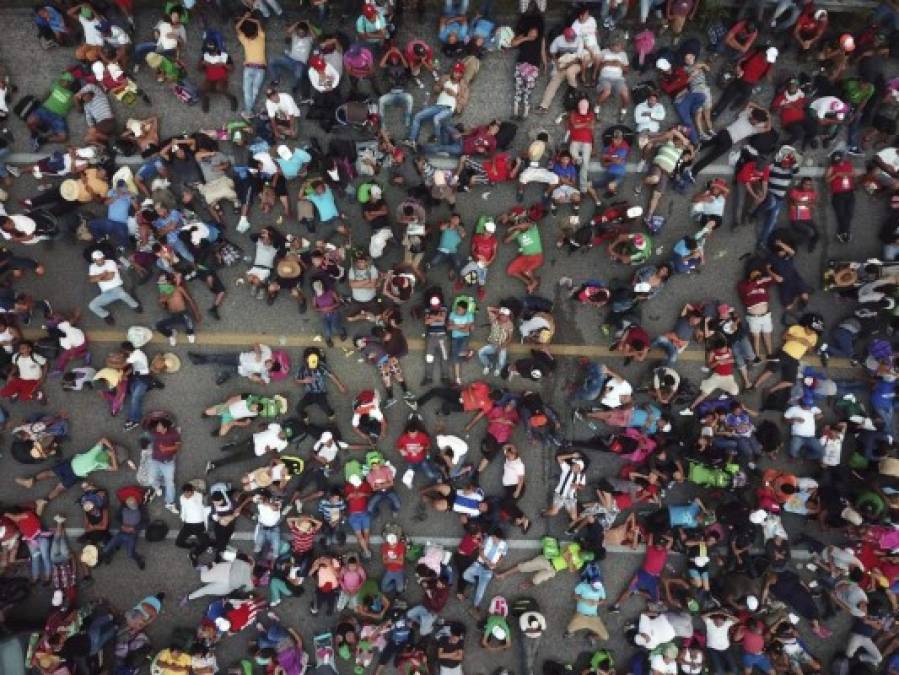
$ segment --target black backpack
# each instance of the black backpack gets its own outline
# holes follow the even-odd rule
[[[24,121],[40,106],[40,102],[32,95],[26,95],[18,100],[13,107],[13,111],[18,117]]]
[[[149,542],[157,542],[165,540],[169,531],[169,527],[164,520],[157,519],[150,522],[147,527],[145,533],[146,540]]]
[[[501,121],[499,130],[496,135],[496,144],[497,150],[507,150],[514,140],[519,126],[512,122],[506,121]]]

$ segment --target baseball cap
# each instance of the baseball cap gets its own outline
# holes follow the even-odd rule
[[[777,59],[779,54],[779,50],[775,47],[770,47],[765,51],[765,56],[768,63],[774,63]]]
[[[575,39],[576,35],[575,30],[571,27],[566,27],[563,31],[563,35],[566,40],[571,41]]]
[[[105,258],[105,254],[100,250],[99,249],[95,249],[91,254],[91,259],[97,261],[101,260]]]

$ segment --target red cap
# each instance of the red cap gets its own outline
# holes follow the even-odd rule
[[[369,19],[374,19],[378,15],[378,11],[376,5],[369,3],[363,4],[362,12],[365,17]]]
[[[576,35],[575,30],[570,26],[563,29],[563,36],[567,41],[571,41],[575,39]]]
[[[460,74],[460,75],[465,73],[465,68],[464,64],[460,62],[455,62],[452,68],[452,73],[455,74]]]
[[[309,58],[309,66],[314,69],[320,72],[326,70],[326,62],[320,55],[315,55]]]

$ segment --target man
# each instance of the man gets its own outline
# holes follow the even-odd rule
[[[739,394],[740,387],[734,375],[734,355],[725,338],[719,334],[715,334],[709,341],[706,363],[711,374],[701,381],[699,394],[689,407],[681,411],[681,415],[692,415],[696,407],[716,390],[720,389],[732,396]]]
[[[328,417],[329,422],[333,422],[335,418],[335,412],[327,397],[327,384],[328,380],[334,383],[342,395],[346,394],[347,388],[324,361],[323,356],[319,350],[314,348],[308,348],[304,354],[303,363],[298,370],[295,382],[304,386],[304,393],[297,405],[297,413],[304,423],[309,423],[307,408],[314,405],[322,409]]]
[[[83,107],[87,129],[85,136],[85,143],[91,145],[105,145],[116,136],[117,131],[115,117],[109,99],[103,90],[97,84],[87,84],[75,94],[75,100]]]
[[[270,122],[272,133],[276,141],[280,141],[284,138],[296,138],[298,131],[298,123],[300,116],[300,111],[293,97],[287,93],[279,92],[275,87],[270,87],[266,92],[266,99],[265,104],[267,116]]]
[[[496,135],[500,128],[500,120],[492,120],[489,124],[481,127],[476,127],[466,132],[457,129],[451,126],[442,127],[443,135],[436,144],[428,144],[423,147],[423,151],[428,154],[446,154],[452,156],[467,156],[492,155],[496,150]]]
[[[609,640],[609,634],[602,620],[599,616],[599,609],[606,601],[606,595],[602,579],[596,578],[591,581],[581,580],[574,589],[574,595],[576,602],[575,612],[568,624],[563,637],[570,638],[583,629],[590,633],[589,640],[591,647],[595,645],[597,638],[603,641]]]
[[[176,457],[182,446],[181,432],[169,416],[160,415],[151,421],[147,430],[151,452],[150,463],[150,484],[156,495],[164,497],[165,508],[174,514],[178,514],[178,507],[176,503],[175,481]]]
[[[314,44],[314,40],[310,24],[305,19],[294,23],[287,27],[286,32],[288,47],[282,56],[275,57],[269,64],[268,73],[272,86],[278,86],[280,73],[287,72],[293,79],[292,93],[299,93],[302,98],[307,98],[309,91],[309,82],[306,76],[309,58]]]
[[[114,446],[107,438],[101,438],[96,444],[87,450],[57,463],[50,469],[41,471],[31,477],[16,477],[15,482],[19,485],[26,488],[32,488],[36,482],[56,478],[58,482],[48,494],[45,500],[38,500],[38,502],[49,502],[59,496],[67,489],[82,481],[91,473],[101,470],[110,471],[117,471],[119,467],[117,454]]]
[[[220,94],[229,100],[231,112],[237,111],[238,105],[238,99],[229,90],[228,83],[230,74],[234,68],[233,61],[228,53],[223,51],[218,43],[213,40],[205,43],[199,65],[204,75],[204,79],[200,86],[201,98],[201,108],[204,113],[209,113],[210,94]]]
[[[363,4],[362,11],[355,24],[355,30],[360,41],[373,46],[379,46],[388,38],[387,24],[385,19],[377,5],[373,3],[367,2]]]
[[[552,501],[549,507],[541,512],[541,516],[548,517],[555,516],[564,508],[569,518],[569,526],[578,519],[578,494],[586,485],[585,463],[579,452],[559,454],[556,459],[561,471],[557,484],[553,492]]]
[[[280,454],[288,447],[293,435],[293,428],[274,422],[270,422],[248,438],[223,445],[221,451],[229,454],[226,458],[216,461],[207,461],[205,471],[208,475],[223,466],[243,462],[250,459]]]
[[[618,121],[623,122],[627,114],[627,109],[630,104],[630,94],[625,77],[629,68],[629,62],[622,38],[616,35],[610,42],[609,48],[601,50],[597,65],[599,72],[598,88],[599,94],[594,112],[598,115],[602,105],[613,92],[619,97],[620,107]]]
[[[820,460],[825,454],[816,430],[816,422],[823,417],[822,411],[814,403],[814,396],[810,394],[804,394],[799,404],[789,407],[784,413],[784,420],[791,424],[788,453],[792,459],[799,459],[803,450],[807,450],[808,458],[814,460]]]
[[[251,12],[246,12],[235,24],[238,39],[244,50],[243,82],[244,116],[252,115],[257,97],[265,78],[266,70],[266,34],[260,22],[252,16]]]
[[[424,313],[424,321],[426,334],[425,353],[425,374],[420,385],[429,386],[433,381],[432,373],[438,375],[443,384],[449,384],[447,331],[448,311],[442,299],[442,294],[433,293],[429,298]]]
[[[88,304],[88,308],[95,314],[101,318],[109,325],[113,325],[115,321],[114,317],[105,309],[107,305],[117,301],[123,302],[140,315],[143,311],[142,304],[124,289],[124,283],[121,277],[117,261],[107,259],[104,251],[100,248],[95,248],[91,254],[91,263],[88,270],[88,278],[90,282],[97,284],[101,293]]]
[[[107,214],[105,218],[96,218],[88,221],[88,228],[95,240],[101,240],[107,237],[120,249],[126,248],[130,242],[128,224],[128,220],[132,212],[137,210],[138,206],[136,201],[128,188],[127,182],[123,180],[118,180],[114,189],[110,190],[106,197]]]
[[[485,345],[478,350],[477,356],[484,368],[483,375],[488,375],[492,367],[494,376],[498,377],[506,366],[508,354],[507,349],[514,336],[514,325],[511,310],[507,307],[488,307],[487,311],[490,324],[490,331]]]
[[[509,546],[501,530],[497,528],[491,531],[489,535],[481,542],[476,561],[463,571],[462,577],[469,583],[476,585],[475,592],[473,599],[474,611],[477,613],[491,579],[493,578],[495,569],[508,554]],[[458,596],[460,600],[464,600],[464,594],[459,592]]]
[[[180,517],[182,524],[175,541],[176,547],[189,549],[189,555],[192,566],[196,566],[199,555],[205,551],[210,544],[210,540],[207,534],[207,518],[209,509],[204,502],[204,494],[191,483],[185,483],[182,487],[180,499]]]
[[[223,384],[235,374],[248,378],[252,382],[263,384],[270,384],[272,373],[280,373],[282,364],[274,359],[274,355],[271,348],[260,343],[255,343],[251,351],[236,353],[206,353],[188,352],[188,357],[194,365],[214,364],[223,367],[219,372],[216,379],[217,386]]]
[[[157,289],[159,293],[159,306],[169,314],[167,318],[159,320],[155,326],[156,330],[168,339],[170,345],[174,347],[177,343],[177,333],[176,326],[183,326],[190,344],[196,343],[195,327],[202,319],[197,305],[184,284],[182,275],[168,272],[164,272],[160,275],[157,285]]]
[[[541,114],[545,115],[564,79],[573,90],[578,88],[578,77],[582,67],[580,57],[583,47],[582,39],[570,25],[550,43],[549,54],[553,62],[552,74],[537,110]]]
[[[8,398],[14,401],[28,401],[35,399],[45,404],[47,403],[46,394],[41,388],[46,378],[47,372],[47,359],[39,354],[35,353],[33,343],[29,341],[21,341],[17,347],[17,352],[13,355],[11,360],[13,371],[0,391],[0,397]]]
[[[525,217],[521,222],[516,223],[508,229],[504,242],[509,243],[515,241],[518,246],[518,254],[510,263],[505,270],[508,275],[521,281],[525,284],[526,291],[530,294],[534,293],[540,285],[540,279],[535,273],[543,266],[544,258],[541,238],[538,224]]]
[[[120,349],[126,356],[125,373],[128,379],[128,393],[130,397],[124,431],[130,431],[139,427],[143,417],[143,400],[148,390],[153,386],[160,388],[164,386],[153,378],[150,373],[148,357],[144,351],[128,341],[120,343]],[[174,486],[173,484],[171,498],[170,502],[174,500]]]
[[[75,103],[75,90],[78,83],[70,73],[64,73],[52,83],[49,95],[38,108],[28,116],[26,123],[31,133],[32,151],[37,152],[44,143],[64,143],[68,137],[68,129],[66,117]]]
[[[441,77],[434,85],[434,92],[438,95],[435,103],[422,109],[414,116],[410,130],[409,139],[405,142],[415,150],[421,126],[425,121],[431,121],[433,125],[435,134],[439,140],[443,134],[442,125],[448,122],[455,113],[461,114],[466,106],[469,95],[468,87],[462,80],[466,68],[460,63],[456,63],[449,74]]]
[[[119,527],[117,531],[103,549],[100,559],[101,564],[110,564],[115,553],[124,545],[128,556],[134,561],[142,572],[146,566],[145,559],[137,553],[136,548],[139,535],[146,528],[149,519],[144,505],[139,502],[137,496],[130,493],[125,499],[118,512],[116,517]]]
[[[759,219],[757,234],[756,247],[762,249],[767,248],[767,243],[777,224],[786,196],[799,169],[795,152],[791,146],[783,146],[778,152],[774,163],[769,167],[766,196],[764,200],[755,211],[754,216]]]

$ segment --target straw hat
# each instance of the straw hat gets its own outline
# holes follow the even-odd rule
[[[85,565],[92,568],[98,564],[99,558],[99,552],[97,546],[93,544],[87,544],[82,549],[80,557],[81,562]]]
[[[135,348],[140,348],[147,344],[151,341],[153,334],[152,329],[142,326],[131,326],[127,332],[127,339]]]
[[[145,60],[148,66],[152,68],[158,68],[161,63],[163,59],[162,55],[155,52],[151,52],[146,55]]]
[[[285,279],[293,279],[299,277],[302,272],[302,268],[298,261],[293,257],[286,257],[278,262],[276,267],[278,276]]]
[[[162,360],[164,364],[164,372],[169,373],[174,373],[179,371],[181,367],[181,360],[177,355],[171,352],[167,352],[162,355]]]
[[[80,193],[79,181],[73,179],[65,179],[60,186],[60,193],[63,199],[67,201],[76,201]]]
[[[279,412],[280,415],[286,414],[288,407],[288,402],[285,396],[279,395],[275,395],[273,400],[277,403]]]
[[[855,269],[847,267],[834,271],[833,280],[835,285],[839,287],[847,287],[855,285],[858,280],[858,275]]]

